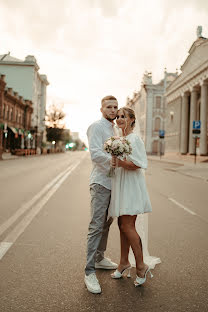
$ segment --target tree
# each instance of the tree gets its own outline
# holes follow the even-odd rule
[[[63,129],[50,127],[47,127],[46,131],[47,133],[47,141],[51,142],[54,141],[56,142],[61,141],[62,135],[62,133]]]
[[[47,111],[46,116],[46,124],[48,127],[55,128],[63,129],[65,125],[64,126],[63,119],[65,118],[65,114],[63,111],[63,105],[55,103],[52,103],[54,104],[50,105]]]

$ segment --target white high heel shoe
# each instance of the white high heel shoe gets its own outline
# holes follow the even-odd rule
[[[136,280],[134,282],[135,287],[136,287],[145,283],[147,274],[149,272],[152,279],[153,275],[151,272],[149,266],[145,273],[144,278],[142,278],[136,275]]]
[[[124,269],[120,272],[116,269],[116,271],[113,271],[115,272],[111,274],[111,277],[114,279],[118,279],[122,277],[124,275],[125,271],[128,271],[127,277],[130,278],[131,276],[130,272],[131,270],[131,266],[128,267]]]

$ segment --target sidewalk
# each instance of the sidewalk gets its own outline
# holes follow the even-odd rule
[[[25,157],[39,156],[39,154],[27,155],[28,156],[22,156],[12,155],[12,154],[8,152],[4,152],[2,155],[2,160],[8,160],[17,159],[21,159]],[[44,155],[42,154],[40,154],[40,155]]]
[[[195,178],[201,179],[207,182],[208,182],[208,156],[197,156],[196,161],[196,165],[194,162],[194,156],[190,155],[183,155],[171,153],[166,154],[160,158],[159,156],[148,155],[148,159],[151,160],[161,162],[170,163],[168,164],[178,165],[178,167],[175,167],[170,170],[172,170],[184,175],[186,175]]]
[[[3,160],[16,159],[19,157],[14,155],[13,155],[10,153],[5,152],[2,154],[2,158]]]

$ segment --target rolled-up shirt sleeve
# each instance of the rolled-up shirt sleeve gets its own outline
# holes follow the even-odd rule
[[[108,169],[110,165],[111,155],[105,152],[103,148],[103,141],[102,136],[103,138],[102,129],[99,124],[94,124],[90,126],[87,131],[87,135],[89,144],[89,149],[91,157],[91,160],[96,163],[106,171],[106,169]]]

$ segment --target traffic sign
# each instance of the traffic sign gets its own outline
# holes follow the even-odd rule
[[[192,132],[194,134],[200,134],[201,132],[201,130],[199,129],[193,129]]]
[[[165,134],[165,131],[163,130],[159,130],[159,136],[160,138],[164,138]]]
[[[193,123],[193,129],[199,129],[200,131],[201,127],[201,121],[199,120],[194,120]]]
[[[196,120],[194,121],[193,122],[193,131],[192,129],[193,136],[194,138],[198,138],[200,137],[201,129],[200,131],[201,127],[201,122],[200,120]]]

